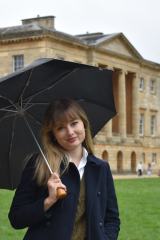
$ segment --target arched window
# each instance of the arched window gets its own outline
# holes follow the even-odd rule
[[[117,172],[120,173],[123,171],[123,154],[120,150],[117,154]]]
[[[134,173],[136,172],[136,154],[137,153],[133,152],[131,154],[131,172]]]
[[[102,159],[108,161],[108,153],[105,149],[102,154]]]

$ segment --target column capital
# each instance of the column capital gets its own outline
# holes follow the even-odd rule
[[[110,70],[114,71],[115,70],[113,66],[107,66],[107,69]]]
[[[124,69],[118,69],[119,74],[122,74],[127,75],[128,73],[128,71]]]

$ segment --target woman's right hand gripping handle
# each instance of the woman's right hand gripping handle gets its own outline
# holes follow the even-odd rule
[[[53,173],[48,180],[47,184],[48,188],[48,196],[44,201],[44,210],[47,211],[56,201],[57,203],[57,200],[66,196],[67,192],[66,186],[63,183],[62,185],[61,179],[60,179],[58,174],[57,173]],[[62,193],[62,194],[60,193],[61,191]]]

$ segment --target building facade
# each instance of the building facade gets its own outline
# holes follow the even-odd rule
[[[55,16],[38,17],[34,18],[21,20],[23,25],[4,28],[0,28],[0,77],[17,70],[31,63],[36,59],[49,57],[97,66],[113,70],[113,86],[115,102],[117,111],[117,115],[105,125],[101,131],[94,137],[95,149],[96,155],[105,160],[109,161],[112,171],[120,173],[131,172],[136,172],[136,166],[139,161],[143,162],[145,169],[150,162],[155,172],[160,168],[160,75],[160,64],[149,61],[143,58],[134,47],[122,33],[109,34],[97,33],[88,33],[75,36],[55,30]]]

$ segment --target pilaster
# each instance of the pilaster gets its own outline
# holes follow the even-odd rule
[[[138,75],[139,74],[135,73],[133,75],[133,134],[134,138],[138,139],[139,137],[139,112],[138,103],[139,99],[138,96],[139,82]]]
[[[125,80],[126,72],[124,70],[120,70],[119,73],[119,80],[118,78],[119,84],[119,114],[118,112],[119,116],[119,131],[120,135],[122,138],[126,138],[126,78]]]

